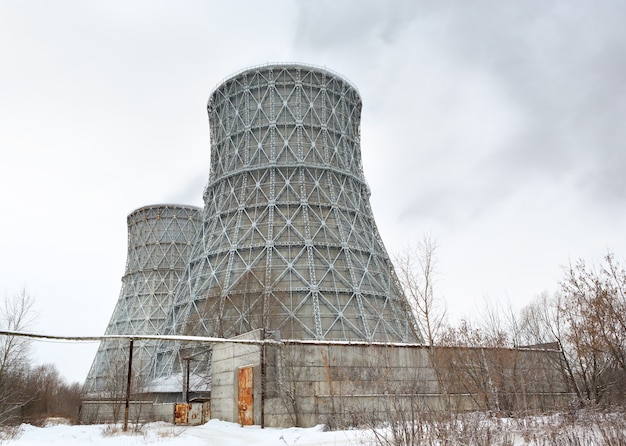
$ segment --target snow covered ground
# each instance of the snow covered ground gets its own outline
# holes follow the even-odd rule
[[[118,430],[106,425],[77,425],[73,426],[60,424],[41,427],[21,425],[19,436],[10,440],[0,441],[1,446],[76,446],[80,445],[101,446],[155,445],[164,446],[234,446],[238,445],[273,446],[310,446],[314,445],[353,446],[367,443],[367,432],[358,430],[340,431],[326,431],[320,426],[312,428],[290,428],[284,429],[268,428],[262,429],[257,426],[242,427],[236,424],[211,419],[206,425],[185,427],[162,423],[150,423],[143,426],[140,433],[111,432]]]
[[[46,428],[22,424],[17,435],[10,439],[0,439],[0,445],[23,446],[118,446],[141,445],[178,446],[325,446],[341,446],[376,445],[375,436],[372,430],[365,429],[361,430],[326,431],[323,426],[311,428],[261,428],[257,426],[242,427],[237,424],[216,420],[212,420],[201,426],[186,427],[160,422],[141,425],[137,432],[122,433],[120,426],[106,425],[68,425],[59,420],[50,420]],[[437,444],[443,443],[459,445],[474,444],[504,444],[516,446],[575,446],[626,445],[626,412],[620,410],[610,413],[583,410],[579,412],[520,418],[498,418],[481,413],[469,414],[454,419],[426,420],[414,425],[390,425],[378,434],[385,433],[390,440],[393,434],[400,437],[410,434],[412,443]],[[377,444],[394,444],[383,440]]]

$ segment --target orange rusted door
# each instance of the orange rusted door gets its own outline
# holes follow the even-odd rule
[[[177,403],[174,407],[174,424],[188,424],[188,404],[184,403]]]
[[[238,370],[238,400],[239,424],[244,425],[253,425],[253,371],[252,367],[245,367]]]

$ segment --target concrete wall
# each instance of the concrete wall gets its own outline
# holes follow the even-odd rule
[[[81,408],[80,419],[82,423],[93,424],[123,423],[125,410],[125,401],[120,401],[116,402],[112,401],[108,401],[88,400],[83,402]],[[175,409],[176,403],[155,403],[151,401],[131,401],[129,405],[129,423],[140,423],[156,421],[161,421],[178,424],[181,420],[175,420]],[[196,425],[206,422],[210,416],[210,406],[208,402],[189,403],[189,415],[186,422],[182,421],[183,424]]]
[[[254,366],[254,406],[253,410],[255,424],[260,424],[261,403],[260,394],[260,347],[256,345],[226,343],[213,346],[211,370],[211,417],[232,422],[238,422],[238,368],[246,366]],[[258,330],[239,336],[234,339],[258,339],[260,331]]]
[[[411,346],[295,344],[266,346],[265,363],[266,389],[264,403],[264,423],[268,426],[313,426],[319,424],[335,426],[357,425],[374,420],[385,420],[397,412],[441,410],[491,410],[508,411],[560,407],[572,399],[559,368],[560,352],[511,349],[477,349]],[[261,423],[261,380],[260,349],[256,347],[228,344],[215,349],[213,355],[212,417],[237,422],[237,368],[246,365],[255,365],[254,424]]]
[[[507,412],[559,407],[570,401],[572,397],[567,380],[563,373],[562,360],[562,353],[555,350],[526,349],[438,347],[432,350],[431,356],[444,393],[452,395],[469,395],[458,409],[465,410],[490,410]]]
[[[415,349],[358,345],[354,346],[338,345],[287,345],[269,349],[272,353],[268,355],[268,380],[265,413],[266,424],[272,426],[311,426],[319,424],[340,425],[360,425],[365,418],[383,418],[389,408],[387,398],[389,394],[406,394],[418,399],[422,410],[440,409],[440,391],[435,372],[426,349]]]
[[[125,401],[115,401],[87,400],[82,402],[80,413],[80,419],[82,423],[90,424],[119,423],[123,422],[125,413]],[[156,405],[151,401],[132,401],[129,405],[129,422],[133,423],[137,422],[160,421],[173,422],[173,404]]]

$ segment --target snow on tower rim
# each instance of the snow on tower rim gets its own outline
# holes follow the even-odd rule
[[[324,66],[306,63],[296,62],[267,62],[267,63],[249,66],[245,68],[236,71],[230,75],[221,79],[211,91],[209,95],[209,102],[216,92],[226,83],[237,78],[246,73],[254,72],[260,70],[267,70],[271,68],[283,69],[286,68],[298,68],[315,71],[327,74],[344,82],[354,90],[361,100],[361,95],[356,85],[345,76]]]
[[[145,205],[135,209],[126,215],[129,217],[139,212],[150,209],[166,208],[173,209],[181,209],[200,211],[204,209],[198,206],[181,204],[167,203],[159,203],[157,204]]]

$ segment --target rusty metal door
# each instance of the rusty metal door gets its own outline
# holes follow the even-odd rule
[[[203,403],[190,403],[187,418],[188,425],[199,425],[203,423]]]
[[[202,402],[200,403],[176,403],[174,407],[174,424],[181,425],[190,425],[190,426],[203,424],[210,419],[210,404],[207,402]]]
[[[253,367],[243,367],[238,370],[238,400],[239,424],[244,425],[253,425]]]
[[[188,404],[184,403],[177,403],[174,407],[174,424],[188,424]]]

